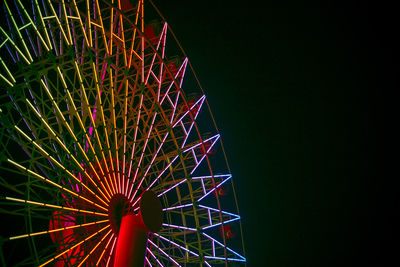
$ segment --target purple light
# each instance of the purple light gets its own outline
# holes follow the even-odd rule
[[[175,228],[183,230],[194,231],[196,231],[196,229],[194,228],[187,227],[175,225],[172,225],[163,223],[162,225],[166,227]]]
[[[149,239],[148,238],[148,242],[153,246],[156,248],[163,254],[171,261],[178,266],[182,266],[179,264],[171,257],[154,243]]]
[[[165,241],[166,241],[177,247],[186,251],[197,257],[199,257],[199,254],[196,253],[191,251],[191,250],[186,249],[185,247],[181,246],[174,242],[166,238],[155,233],[154,234],[154,235]]]
[[[158,197],[162,196],[163,195],[171,190],[175,188],[187,180],[188,179],[184,179],[182,180],[168,189],[159,194]]]
[[[242,256],[228,247],[226,245],[226,247],[220,242],[216,240],[208,235],[204,233],[202,233],[203,235],[212,241],[213,241],[219,245],[226,248],[226,250],[230,251],[231,252],[240,258],[241,259],[231,258],[227,258],[227,260],[234,261],[246,262],[246,259]],[[208,256],[204,256],[205,258],[212,259],[217,259],[224,260],[226,259],[222,257]]]
[[[154,184],[164,173],[174,162],[179,156],[180,155],[175,156],[174,158],[164,169],[151,184],[151,185],[147,187],[146,191],[154,185]]]
[[[205,99],[205,95],[204,95],[198,99],[190,108],[189,106],[189,110],[184,113],[174,124],[173,127],[174,127],[183,120],[184,117],[191,112],[194,107],[198,105],[199,106],[194,118],[195,121],[199,113]]]
[[[193,203],[189,203],[191,204],[182,205],[173,207],[165,208],[162,210],[165,211],[176,209],[183,208],[193,206]]]
[[[147,250],[150,254],[157,262],[159,265],[160,266],[164,266],[160,263],[162,262],[159,262],[159,261],[154,255],[148,247],[147,246]]]
[[[214,188],[212,189],[196,201],[199,202],[207,196],[214,191],[219,187],[221,186],[233,176],[231,175],[214,175],[214,178],[223,177],[228,177],[225,179]],[[201,178],[202,180],[206,177],[197,177],[195,178],[195,177],[191,179],[196,179]],[[207,178],[212,178],[212,176],[208,176]]]

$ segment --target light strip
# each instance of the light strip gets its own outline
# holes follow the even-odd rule
[[[163,267],[163,265],[154,255],[148,247],[146,248],[147,250],[153,258],[157,261],[158,265]]]
[[[36,236],[44,234],[48,234],[58,232],[67,230],[71,229],[84,227],[92,225],[104,223],[109,221],[109,219],[104,220],[88,223],[78,225],[68,226],[70,227],[56,228],[58,229],[44,231],[32,233],[16,236],[11,237],[7,238],[10,240],[14,240],[23,238]]]
[[[81,118],[78,112],[74,102],[70,93],[68,89],[66,90],[68,98],[70,102],[74,112],[78,120],[79,124],[85,135],[85,137],[93,154],[101,172],[101,173],[104,177],[106,176],[101,165],[97,155],[95,151],[89,136],[84,126]],[[109,184],[107,179],[104,179],[108,188],[108,190],[104,190],[111,199],[111,197],[110,193],[112,193],[112,190]],[[100,146],[102,153],[103,158],[104,156],[103,151],[101,145]],[[97,131],[95,131],[95,132],[97,136]]]
[[[171,261],[178,266],[182,266],[179,264],[171,257],[165,252],[154,243],[149,239],[148,238],[148,242],[154,246],[156,248],[163,254]]]
[[[194,228],[184,227],[182,226],[167,224],[164,223],[162,224],[164,227],[175,228],[183,230],[194,231],[198,231]],[[156,235],[155,233],[154,235]]]
[[[54,99],[49,89],[44,82],[42,78],[41,80],[42,86],[45,88],[48,95],[51,100],[53,105],[58,113],[60,118],[70,134],[73,138],[75,142],[78,146],[82,154],[85,158],[88,163],[89,161],[89,164],[93,172],[96,176],[97,178],[103,186],[103,188],[107,193],[107,191],[102,183],[100,178],[94,168],[81,145],[78,141],[78,140],[73,131],[70,127]],[[110,196],[105,196],[103,192],[91,178],[92,177],[88,177],[94,186],[106,200],[110,200]]]
[[[170,210],[183,208],[193,206],[193,203],[189,203],[191,204],[182,205],[173,207],[165,208],[161,211],[166,211]]]
[[[39,179],[44,181],[70,194],[80,198],[93,205],[105,211],[109,211],[106,208],[72,191],[50,180],[31,170],[26,168],[23,166],[10,159],[7,159],[7,161],[15,166],[20,169],[34,176]]]
[[[42,122],[46,127],[52,134],[54,139],[60,144],[67,153],[73,160],[75,163],[85,175],[87,178],[91,180],[90,176],[89,176],[81,165],[72,154],[64,144],[55,133],[43,118],[40,114],[29,101],[27,98],[26,101],[34,112],[41,120]],[[74,179],[76,180],[84,187],[93,195],[107,205],[103,200],[88,187],[74,176],[71,174]],[[64,167],[63,170],[67,171]]]
[[[93,248],[79,264],[77,267],[78,267],[82,266],[89,257],[97,248],[104,240],[112,231],[112,229],[110,229],[103,237]]]
[[[103,250],[103,251],[99,257],[98,261],[97,261],[95,266],[99,266],[100,261],[102,260],[105,253],[113,238],[114,238],[114,235],[113,232],[107,243],[104,249]]]
[[[245,258],[236,252],[229,248],[225,246],[221,243],[208,235],[204,233],[202,233],[204,236],[218,244],[223,247],[227,250],[233,253],[237,256],[241,258],[242,259],[228,258],[227,258],[228,260],[239,261],[245,262],[246,260]],[[221,257],[205,256],[205,258],[214,259],[220,259],[224,260],[226,259]]]
[[[103,231],[109,227],[111,226],[109,225],[107,225],[93,234],[68,249],[57,255],[46,262],[40,265],[39,267],[45,266],[46,265],[51,262],[60,257],[66,253],[70,251],[76,247],[90,239],[96,235]]]
[[[181,246],[178,244],[162,236],[155,233],[154,234],[154,235],[165,241],[166,241],[177,247],[186,251],[187,252],[188,252],[197,257],[199,257],[199,254],[196,253],[190,250],[185,248],[186,247]]]
[[[7,1],[4,1],[5,6],[11,18],[11,20],[16,30],[19,37],[26,52],[31,62],[33,61],[33,60],[28,48],[27,47],[23,37],[22,36],[20,32],[20,30],[14,19],[14,17],[11,12],[7,3]]]
[[[159,197],[165,194],[171,190],[175,188],[186,181],[188,180],[186,179],[184,179],[182,180],[171,187],[167,189],[158,195],[157,197]]]
[[[15,198],[11,197],[1,197],[4,198],[6,200],[8,200],[21,203],[29,204],[39,206],[52,208],[56,209],[72,211],[81,213],[85,213],[94,215],[108,217],[108,214],[91,211],[80,209],[71,208],[63,206],[61,206],[50,204],[39,202],[22,199]]]

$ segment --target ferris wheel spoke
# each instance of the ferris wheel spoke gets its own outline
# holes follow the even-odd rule
[[[168,258],[166,259],[168,259],[177,266],[182,266],[179,264],[170,256],[163,250],[159,247],[152,241],[149,239],[148,238],[148,242],[153,246],[165,256]]]
[[[141,58],[140,57],[136,52],[134,48],[135,43],[136,37],[138,25],[138,21],[140,12],[140,8],[142,7],[142,1],[144,0],[139,0],[135,14],[135,18],[134,23],[133,25],[130,23],[128,23],[134,27],[132,27],[133,29],[132,38],[130,42],[131,44],[129,49],[130,53],[128,57],[128,69],[131,67],[133,55],[134,53],[137,58]],[[133,7],[134,9],[136,8],[134,7]]]
[[[104,190],[100,189],[97,185],[91,178],[89,179],[92,183],[92,185],[96,188],[98,192],[100,192],[104,199],[109,200],[110,196],[107,191],[89,159],[80,143],[79,142],[73,131],[67,122],[59,107],[55,101],[48,87],[43,80],[44,79],[41,79],[41,83],[48,95],[50,99],[58,114],[58,116],[70,134],[73,138],[81,153],[84,157],[86,161],[87,162],[88,162],[91,169],[96,176],[101,185],[102,185],[103,189]],[[107,193],[108,197],[103,193],[103,190]]]
[[[217,252],[215,251],[214,250],[213,255],[205,255],[204,258],[207,259],[213,259],[225,261],[226,260],[230,261],[245,262],[246,260],[246,258],[241,255],[230,248],[226,246],[217,240],[213,238],[209,235],[203,232],[202,235],[208,239],[222,248],[224,249],[222,250],[232,253],[228,256],[229,255],[225,256],[224,257],[223,252],[221,256],[215,256]],[[215,250],[217,249],[216,247]]]
[[[145,190],[146,191],[150,189],[159,179],[165,172],[166,171],[167,171],[176,160],[177,159],[179,158],[179,152],[178,155],[176,155],[166,167],[162,170],[156,178]],[[137,199],[132,206],[136,206],[134,205],[140,200],[138,199]],[[133,198],[130,199],[133,200]]]
[[[197,118],[199,114],[205,99],[205,95],[204,95],[198,99],[193,105],[189,107],[188,111],[187,111],[180,117],[175,120],[177,121],[170,123],[174,126],[172,127],[176,127],[179,123],[184,123],[182,122],[189,114],[189,121],[192,123],[187,132],[187,136],[189,135],[194,123],[194,122]],[[190,117],[193,116],[193,119]]]
[[[171,244],[177,248],[181,250],[185,251],[195,256],[195,257],[199,257],[199,254],[196,253],[188,249],[183,246],[180,245],[175,242],[173,242],[173,241],[166,238],[158,234],[154,233],[153,235],[159,238],[160,239],[165,241]],[[196,229],[193,230],[196,231]]]
[[[48,45],[41,34],[40,33],[36,25],[29,14],[28,13],[22,2],[19,0],[16,3],[16,7],[18,2],[19,6],[20,5],[24,15],[29,21],[29,27],[30,25],[33,28],[37,36],[48,52],[50,49]],[[19,13],[20,15],[22,14],[20,13]],[[22,20],[22,15],[21,18]],[[28,24],[24,24],[27,25],[28,25]],[[40,17],[41,19],[41,16]]]
[[[158,265],[163,267],[164,266],[157,258],[147,246],[146,248],[147,252],[153,257],[151,258],[155,258],[154,259],[157,263]]]
[[[89,252],[83,260],[82,258],[82,260],[77,267],[79,267],[83,265],[90,256],[100,245],[108,236],[112,231],[112,229],[110,229],[102,238],[98,243],[97,241],[97,244],[93,246],[92,250],[89,251]]]
[[[111,242],[114,238],[116,241],[116,238],[114,237],[114,233],[111,233],[111,237],[109,238],[107,243],[102,251],[102,252],[99,257],[97,261],[95,266],[99,266],[101,261],[105,259],[106,258],[103,258],[104,255],[108,248],[111,243]]]
[[[96,186],[96,185],[92,179],[87,173],[76,158],[73,155],[52,129],[42,116],[35,108],[27,98],[26,101],[27,102],[29,107],[33,110],[36,115],[41,121],[45,126],[51,134],[53,138],[57,141],[64,150],[73,161],[75,164],[80,170],[88,179],[90,181]],[[83,183],[73,175],[67,170],[63,168],[65,172],[66,172],[75,180],[82,186],[87,190],[94,196],[105,204],[106,204],[103,199],[93,192],[88,186]]]
[[[7,159],[8,162],[12,164],[19,169],[23,171],[28,173],[28,174],[32,175],[38,179],[50,184],[55,187],[60,189],[66,192],[71,195],[75,196],[103,210],[107,211],[108,209],[74,192],[54,182],[49,179],[44,177],[37,173],[29,169],[28,169],[21,165],[10,159]]]
[[[142,179],[139,183],[134,192],[132,197],[130,197],[131,195],[134,184],[134,180],[135,181],[140,167],[147,147],[148,142],[150,138],[150,134],[152,133],[153,125],[154,127],[154,122],[157,116],[157,111],[155,111],[151,124],[146,137],[145,141],[140,157],[131,185],[131,187],[130,191],[128,195],[128,198],[133,199],[135,196],[138,190],[142,184],[144,180],[144,176]],[[158,149],[156,154],[160,151]]]
[[[181,181],[175,182],[175,184],[174,185],[166,189],[156,196],[161,197],[163,195],[167,193],[181,184],[187,181],[187,179],[185,178],[183,179],[179,180]]]
[[[233,222],[239,220],[240,220],[241,217],[239,215],[235,214],[225,211],[217,209],[202,205],[198,205],[198,207],[205,209],[208,213],[210,218],[210,225],[202,227],[203,231],[204,230],[218,226],[222,225],[223,224],[225,225],[231,222]],[[219,217],[220,221],[217,223],[212,223],[212,222],[211,218],[215,218],[213,217]],[[212,216],[211,214],[212,212],[216,213],[215,216]]]
[[[145,257],[145,259],[146,263],[150,266],[152,266],[152,265],[148,259],[148,257]]]
[[[104,213],[100,213],[98,212],[81,209],[72,208],[64,206],[55,205],[46,203],[28,200],[10,197],[7,197],[1,196],[0,199],[21,203],[38,206],[51,208],[59,210],[63,210],[89,214],[97,216],[101,216],[108,217],[108,214]]]
[[[35,47],[32,42],[31,34],[30,33],[27,29],[30,25],[30,23],[25,24],[24,21],[23,16],[22,16],[19,8],[17,2],[14,2],[14,5],[17,10],[17,11],[20,16],[21,21],[24,25],[23,27],[19,27],[16,25],[13,15],[12,18],[13,22],[15,23],[16,29],[22,39],[22,36],[21,31],[23,31],[29,40],[29,42],[33,51],[36,57],[38,55],[36,51]],[[10,15],[10,10],[5,0],[5,5]]]
[[[4,1],[5,6],[8,12],[8,14],[11,19],[12,25],[14,26],[15,30],[19,37],[19,39],[23,46],[27,56],[32,63],[33,59],[26,44],[24,39],[21,34],[20,29],[17,25],[13,15],[12,14],[9,7],[7,3],[7,1]]]
[[[120,158],[118,156],[118,145],[116,128],[117,128],[116,122],[115,109],[115,100],[114,87],[112,79],[112,72],[110,69],[110,78],[111,88],[110,93],[111,91],[111,99],[112,117],[112,121],[114,126],[113,128],[114,140],[115,150],[114,148],[115,157],[116,159]],[[120,176],[119,169],[119,164],[116,164],[118,175],[118,177],[115,177],[115,174],[113,161],[111,161],[111,170],[112,170],[115,181],[116,188],[117,192],[121,193],[119,174]],[[109,150],[110,158],[112,158],[111,151],[109,147]]]
[[[204,176],[192,177],[193,180],[201,180],[203,185],[203,194],[205,194],[198,199],[197,198],[197,202],[199,202],[203,199],[210,195],[210,193],[216,192],[222,185],[232,178],[232,175],[230,174],[215,174],[217,175],[208,176]],[[208,190],[208,193],[204,185],[204,180],[211,180],[216,178],[217,179],[222,179],[222,181],[215,185],[215,187],[212,185],[211,189]]]
[[[37,236],[46,234],[50,234],[64,231],[72,229],[80,228],[98,224],[100,224],[108,222],[108,219],[104,220],[98,221],[82,224],[65,227],[60,228],[51,230],[36,232],[32,232],[27,234],[9,237],[6,239],[10,240],[14,240],[24,238]]]
[[[106,265],[108,267],[110,263],[111,258],[116,244],[117,238],[118,237],[114,237],[114,241],[112,246],[110,250],[110,253],[109,253]]]
[[[156,151],[153,155],[151,161],[148,165],[145,172],[144,173],[142,178],[137,187],[135,192],[139,189],[147,175],[150,169],[151,168],[153,163],[157,156],[163,146],[163,145],[169,134],[167,131],[163,139],[159,145]],[[132,198],[132,200],[135,196],[135,194],[134,194]]]
[[[89,103],[86,92],[83,82],[81,72],[78,66],[76,61],[74,61],[74,66],[79,80],[84,101],[85,101],[87,110],[88,110],[89,116],[88,116],[93,126],[99,147],[105,164],[107,175],[111,184],[112,189],[115,194],[117,192],[114,186],[116,183],[112,180],[111,173],[109,170],[108,166],[102,145],[102,143],[100,140],[100,136],[97,129]],[[101,118],[103,123],[106,142],[107,147],[109,154],[111,160],[112,158],[109,142],[107,129],[104,114],[99,86],[97,75],[94,64],[93,67],[93,72],[95,79],[95,85],[97,92],[100,110]],[[114,177],[115,179],[115,174]]]
[[[167,30],[167,23],[165,22],[156,47],[152,57],[151,63],[148,69],[146,77],[144,84],[147,86],[151,73],[159,84],[161,82],[162,72],[162,68],[160,71],[160,75],[158,78],[153,71],[153,67],[157,56],[160,55],[156,52],[160,49],[160,45],[161,47],[161,58],[159,59],[161,64],[160,63],[160,68],[163,64],[162,60],[164,57],[165,49],[165,45]],[[162,44],[164,45],[161,46],[161,43]]]
[[[167,224],[163,223],[162,225],[165,227],[177,229],[187,231],[194,232],[198,231],[194,228],[186,227],[178,225]]]
[[[137,134],[138,132],[140,119],[142,108],[144,97],[143,93],[142,91],[141,95],[139,107],[137,119],[135,127],[135,130],[133,143],[130,162],[127,178],[128,179],[129,179],[131,174],[131,170],[133,162],[134,156],[137,140]],[[132,179],[132,184],[134,183],[134,179]],[[124,193],[127,194],[127,191]],[[127,187],[128,189],[128,184]]]
[[[54,9],[54,8],[50,0],[47,0],[48,6],[49,6],[52,13],[52,19],[54,19],[56,21],[60,31],[67,45],[71,45],[71,43],[66,34],[59,19],[59,17]]]
[[[221,135],[217,134],[202,141],[197,142],[187,148],[184,148],[183,153],[192,152],[193,158],[195,161],[195,165],[190,172],[190,175],[192,175],[213,147],[218,140],[220,136]],[[197,148],[201,150],[196,153],[195,148]],[[206,148],[205,144],[209,144],[209,147]]]
[[[3,27],[0,26],[0,30],[3,34],[5,36],[6,40],[10,42],[10,43],[18,53],[22,57],[28,65],[32,63],[31,62],[27,57],[19,48],[12,39],[6,32],[3,28]]]
[[[73,249],[86,242],[103,231],[110,227],[110,225],[108,225],[104,227],[97,231],[91,235],[87,237],[83,240],[72,246],[66,250],[58,254],[54,257],[44,263],[39,266],[40,267],[44,266],[50,263],[59,258],[68,252],[73,250]]]
[[[98,157],[94,149],[91,139],[84,126],[80,115],[79,114],[71,95],[71,94],[67,88],[66,93],[67,91],[67,96],[71,105],[73,111],[75,115],[78,120],[79,125],[84,133],[87,142],[91,151],[95,158],[97,165],[98,166],[102,176],[104,177],[105,176],[104,171],[101,165]],[[96,176],[99,180],[101,185],[102,185],[104,190],[110,199],[111,197],[112,190],[109,184],[107,179],[104,179],[107,186],[107,190],[105,187],[98,176],[97,172],[94,172]],[[99,137],[97,140],[98,140],[99,143]],[[96,135],[97,137],[97,133],[96,131]],[[103,153],[103,157],[104,159],[104,155]]]

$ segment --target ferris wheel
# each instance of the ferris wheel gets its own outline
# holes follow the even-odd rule
[[[182,48],[165,20],[151,1],[137,0],[3,0],[1,6],[0,51],[0,210],[3,226],[0,235],[0,262],[4,266],[205,266],[242,265],[246,263],[240,217],[232,178],[220,136],[201,86]]]

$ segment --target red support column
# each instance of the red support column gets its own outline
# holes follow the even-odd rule
[[[114,267],[129,267],[144,266],[145,255],[146,253],[147,240],[149,232],[156,232],[161,229],[162,221],[162,208],[161,203],[155,194],[151,191],[146,191],[141,195],[139,214],[128,214],[122,217],[118,237],[114,262]]]
[[[144,224],[141,215],[128,214],[123,217],[121,223],[117,242],[115,258],[114,267],[123,267],[144,266],[144,258],[146,246],[147,244],[148,230]]]

